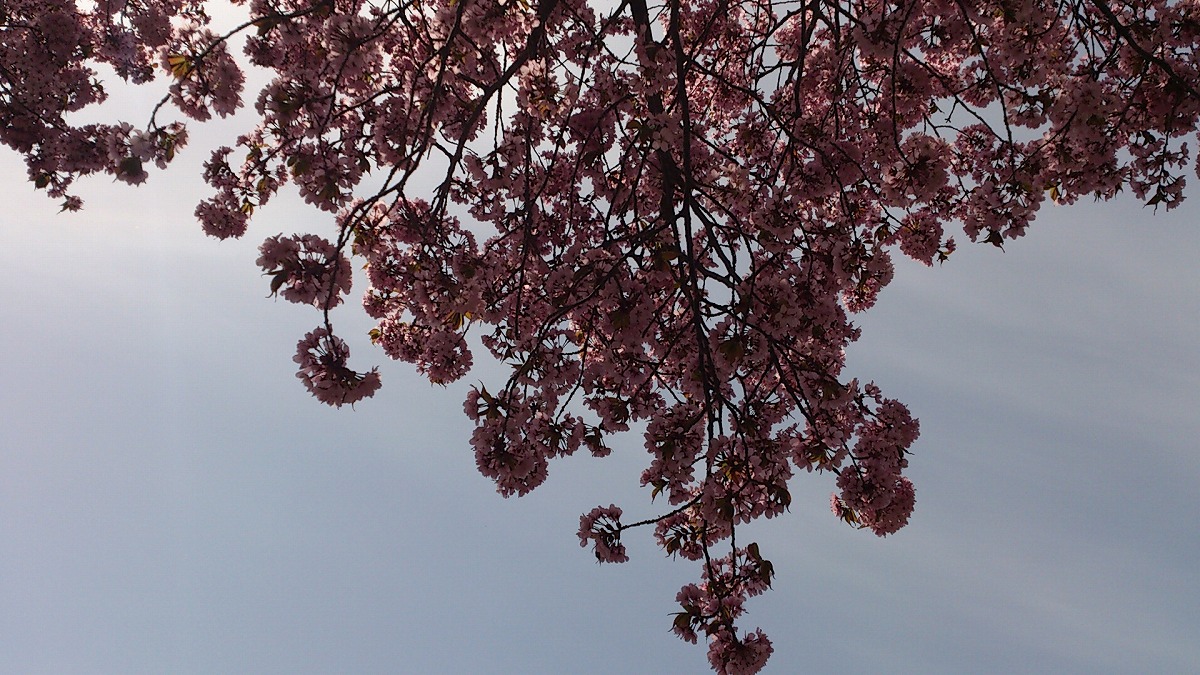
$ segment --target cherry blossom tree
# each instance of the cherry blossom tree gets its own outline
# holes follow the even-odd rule
[[[0,6],[0,140],[24,156],[31,182],[71,211],[83,205],[71,189],[77,177],[104,173],[136,186],[167,165],[189,139],[185,122],[232,114],[249,101],[258,115],[255,126],[212,154],[202,175],[214,192],[194,209],[205,232],[217,238],[241,237],[255,214],[288,184],[325,217],[329,232],[270,236],[258,258],[272,293],[317,310],[320,324],[297,344],[298,377],[318,400],[336,407],[359,402],[381,386],[378,370],[355,371],[330,314],[352,290],[352,264],[366,267],[363,307],[377,322],[370,341],[439,384],[464,378],[481,349],[512,370],[506,380],[475,386],[465,401],[478,468],[506,496],[526,494],[546,480],[550,460],[584,450],[602,458],[615,434],[640,433],[650,460],[640,479],[655,510],[635,521],[615,505],[597,507],[580,518],[579,539],[602,562],[624,562],[626,531],[648,527],[665,553],[699,563],[699,580],[680,589],[671,627],[682,640],[707,640],[711,665],[719,673],[757,673],[773,650],[763,631],[738,632],[746,601],[770,588],[774,571],[757,543],[737,540],[739,525],[788,511],[794,472],[833,474],[832,512],[847,523],[884,537],[905,526],[914,508],[914,487],[903,474],[919,426],[906,407],[872,384],[842,377],[845,347],[860,335],[850,316],[869,308],[891,279],[895,251],[928,265],[946,260],[956,248],[947,230],[961,227],[969,241],[998,246],[1023,235],[1046,200],[1108,199],[1126,188],[1151,207],[1180,204],[1200,107],[1200,4],[1192,0],[890,0],[683,0],[590,3],[585,0],[234,0],[248,19],[219,31],[203,0],[4,0]],[[101,72],[166,92],[143,123],[77,123],[75,113],[106,100]],[[270,83],[245,99],[243,69],[267,70]]]

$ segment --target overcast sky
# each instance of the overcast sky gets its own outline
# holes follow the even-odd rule
[[[253,260],[264,236],[328,230],[327,218],[290,199],[260,211],[245,242],[206,240],[190,212],[206,190],[197,177],[206,141],[240,127],[236,120],[201,133],[175,168],[137,189],[86,180],[84,212],[65,215],[28,184],[18,156],[0,150],[0,175],[7,203],[0,212],[0,378],[0,673],[698,673],[707,671],[705,648],[684,644],[669,633],[676,590],[699,575],[695,564],[665,559],[644,530],[628,534],[631,563],[600,567],[575,538],[580,513],[614,501],[636,518],[652,514],[638,478],[648,459],[637,437],[624,438],[608,460],[579,456],[552,464],[548,483],[526,498],[504,500],[475,468],[461,405],[467,383],[497,377],[486,365],[458,386],[435,388],[366,344],[367,320],[353,303],[334,315],[360,369],[380,363],[385,388],[355,409],[332,410],[311,399],[294,375],[295,342],[318,323],[318,313],[273,299]],[[790,514],[752,528],[777,573],[774,590],[750,602],[743,628],[763,627],[776,645],[769,673],[1200,673],[1200,385],[1200,226],[1200,195],[1192,205],[1156,216],[1132,201],[1046,209],[1026,238],[1000,250],[966,244],[940,269],[905,263],[875,309],[857,319],[865,334],[849,355],[850,374],[875,381],[919,415],[923,429],[909,471],[917,486],[917,508],[910,526],[886,540],[844,526],[828,510],[831,476],[798,475]]]

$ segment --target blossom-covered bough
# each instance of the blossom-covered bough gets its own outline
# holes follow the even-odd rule
[[[1022,235],[1044,202],[1111,197],[1126,187],[1149,205],[1179,205],[1200,105],[1200,6],[1193,0],[900,0],[896,1],[648,0],[236,0],[250,19],[221,33],[202,0],[5,0],[0,6],[0,140],[25,156],[31,181],[72,211],[82,206],[70,188],[82,174],[105,173],[135,185],[147,179],[149,164],[164,168],[188,139],[184,123],[163,119],[178,112],[194,120],[230,115],[242,105],[245,63],[270,71],[270,83],[251,95],[258,125],[212,155],[203,175],[215,192],[194,211],[208,234],[241,237],[254,213],[289,183],[332,224],[332,238],[303,234],[268,238],[259,261],[275,294],[321,311],[321,325],[299,342],[300,379],[319,400],[337,406],[362,400],[381,385],[378,373],[351,370],[347,344],[335,335],[329,313],[351,289],[351,258],[366,264],[365,310],[379,322],[369,337],[391,357],[411,362],[435,384],[461,379],[473,364],[469,338],[512,369],[508,380],[474,388],[465,403],[479,469],[507,496],[525,494],[546,480],[549,460],[582,450],[606,456],[612,434],[641,429],[650,464],[640,477],[658,511],[633,523],[613,504],[582,516],[579,538],[603,563],[628,560],[622,538],[631,527],[649,526],[666,553],[699,562],[700,580],[679,590],[673,632],[690,642],[705,637],[715,671],[756,673],[772,651],[763,632],[738,633],[745,600],[769,588],[774,570],[755,543],[737,540],[738,525],[787,511],[795,471],[834,474],[833,513],[850,524],[887,536],[905,525],[914,506],[914,487],[902,474],[919,427],[906,408],[873,385],[842,378],[844,348],[859,335],[848,315],[869,308],[891,277],[894,250],[929,265],[955,250],[946,228],[957,223],[971,241],[997,245]],[[73,113],[105,99],[97,64],[136,84],[163,77],[170,87],[145,124],[72,124]]]

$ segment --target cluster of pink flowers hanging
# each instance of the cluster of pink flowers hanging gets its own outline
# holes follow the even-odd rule
[[[1023,235],[1043,203],[1111,197],[1125,186],[1154,207],[1180,204],[1200,107],[1200,9],[1195,2],[1087,0],[881,1],[678,0],[590,3],[585,0],[241,0],[248,21],[219,33],[201,0],[7,0],[0,9],[0,141],[24,155],[32,183],[73,211],[82,205],[70,190],[76,177],[100,172],[137,185],[168,164],[189,139],[184,123],[159,119],[176,112],[197,121],[252,105],[259,122],[208,160],[203,177],[215,191],[194,210],[206,232],[218,238],[243,236],[255,213],[289,183],[332,224],[329,236],[280,234],[263,243],[260,260],[272,293],[319,310],[322,324],[298,344],[299,377],[318,400],[337,406],[359,402],[381,386],[378,370],[351,370],[347,344],[333,333],[330,313],[352,289],[352,258],[366,265],[364,308],[378,323],[369,337],[390,357],[412,363],[434,383],[448,383],[466,375],[479,348],[512,369],[507,381],[474,388],[466,402],[478,467],[504,495],[525,494],[546,480],[551,460],[584,449],[602,458],[614,433],[642,433],[649,465],[640,478],[659,512],[628,524],[615,504],[583,515],[579,536],[602,563],[628,560],[620,538],[630,527],[651,526],[664,552],[700,563],[701,582],[680,590],[674,630],[684,640],[707,639],[712,666],[720,673],[757,673],[773,650],[762,631],[738,633],[744,602],[769,587],[774,570],[756,545],[733,546],[737,526],[788,511],[796,471],[833,474],[832,511],[848,523],[887,536],[907,524],[916,499],[904,472],[919,427],[906,408],[870,384],[842,378],[845,347],[859,336],[850,315],[870,308],[891,279],[895,251],[929,265],[956,250],[947,229],[960,226],[971,241],[997,245]],[[106,98],[99,63],[131,83],[169,81],[147,124],[75,124],[73,114]],[[270,83],[244,101],[244,63],[270,72]]]

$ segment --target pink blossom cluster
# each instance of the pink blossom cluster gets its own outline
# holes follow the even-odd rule
[[[860,523],[880,536],[894,533],[906,524],[915,504],[913,484],[900,473],[908,464],[906,453],[919,434],[919,426],[906,407],[894,400],[885,399],[880,401],[872,419],[861,424],[857,431],[857,440],[851,453],[852,463],[842,468],[837,481],[841,494],[833,498],[832,508],[839,517]]]
[[[327,309],[340,304],[342,295],[349,293],[352,281],[349,260],[339,252],[334,244],[316,235],[309,234],[292,237],[276,236],[268,238],[260,247],[260,256],[256,263],[272,278],[271,285],[272,294],[278,293],[291,302]]]
[[[99,3],[11,0],[0,7],[0,141],[24,155],[32,182],[72,210],[81,204],[68,190],[78,176],[101,173],[138,185],[188,141],[183,123],[157,121],[170,110],[197,121],[241,107],[246,61],[269,74],[269,82],[249,97],[258,122],[208,160],[202,177],[214,190],[194,211],[208,235],[242,237],[255,215],[287,184],[329,220],[333,235],[271,236],[260,249],[271,292],[321,311],[324,324],[298,343],[299,377],[319,400],[337,406],[362,400],[379,388],[378,370],[358,374],[347,366],[348,347],[333,331],[330,312],[351,289],[351,258],[365,263],[364,309],[376,322],[371,341],[441,385],[466,376],[479,349],[510,369],[506,381],[473,387],[463,407],[476,426],[471,442],[479,469],[504,496],[525,494],[547,480],[551,460],[585,449],[598,458],[611,453],[611,437],[637,428],[648,456],[641,478],[657,511],[628,525],[615,505],[584,514],[579,534],[602,561],[624,561],[623,532],[648,525],[665,553],[698,563],[702,581],[683,590],[674,631],[686,640],[706,634],[715,671],[756,673],[772,651],[763,632],[738,633],[744,601],[767,588],[772,570],[756,546],[735,546],[738,526],[788,511],[795,472],[834,474],[833,512],[852,525],[887,536],[908,523],[916,497],[904,470],[919,427],[903,405],[843,374],[846,346],[860,336],[851,315],[871,308],[892,279],[896,251],[928,265],[951,258],[957,227],[972,241],[998,246],[1023,235],[1045,203],[1111,197],[1126,186],[1151,206],[1180,204],[1200,112],[1200,4],[1162,0],[931,0],[790,3],[776,0],[592,3],[585,0],[238,0],[250,19],[222,33],[199,0],[127,0]],[[147,124],[75,124],[75,113],[105,100],[100,65],[137,84],[162,76],[170,82]],[[231,50],[244,37],[243,61]]]
[[[306,334],[297,344],[297,353],[293,360],[300,366],[297,376],[318,400],[337,407],[347,404],[353,404],[374,394],[381,384],[377,368],[365,373],[358,373],[348,368],[349,349],[343,340],[329,333],[326,328],[318,328]]]
[[[774,572],[771,563],[762,558],[755,542],[743,549],[736,549],[727,557],[711,562],[707,567],[701,584],[687,584],[676,596],[682,610],[674,615],[673,632],[686,641],[696,643],[701,632],[709,639],[709,660],[715,671],[722,674],[737,675],[757,673],[773,651],[770,640],[761,630],[755,630],[739,638],[733,622],[745,612],[744,601],[765,591],[769,586]]]
[[[614,505],[607,507],[597,507],[580,518],[579,538],[581,547],[586,547],[590,541],[598,562],[622,563],[629,560],[625,547],[620,541],[622,510]]]

